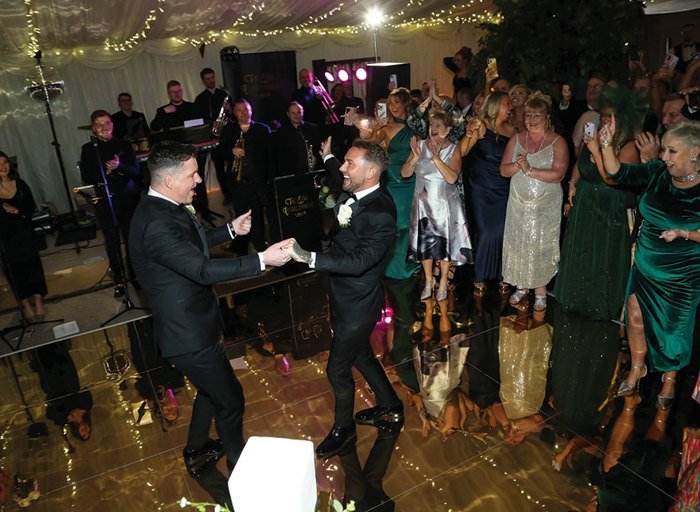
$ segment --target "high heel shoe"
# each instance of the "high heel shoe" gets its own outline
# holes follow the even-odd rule
[[[634,385],[629,385],[624,379],[620,384],[617,391],[616,396],[621,397],[627,396],[631,396],[638,389],[640,380],[647,375],[647,368],[645,364],[641,366],[631,366],[631,369],[638,369],[642,370],[642,373]]]
[[[656,408],[662,410],[667,410],[671,408],[675,397],[665,397],[660,394],[657,397]],[[662,386],[665,381],[675,381],[676,379],[671,377],[667,377],[662,373],[661,378]]]
[[[423,290],[420,297],[421,300],[425,300],[431,297],[433,293],[433,290],[435,286],[435,280],[431,278],[430,280],[427,280]]]
[[[448,285],[445,283],[444,285],[440,284],[437,289],[436,295],[435,297],[438,302],[442,302],[446,300],[447,299],[448,289]]]
[[[545,295],[541,296],[539,295],[535,295],[535,302],[534,300],[533,310],[541,312],[541,311],[545,311],[547,307],[547,296]]]
[[[511,295],[509,300],[510,304],[514,306],[519,303],[520,303],[523,298],[527,295],[528,291],[527,289],[519,289]]]
[[[485,293],[486,288],[486,284],[483,282],[474,282],[474,286],[473,295],[477,297],[483,297]]]

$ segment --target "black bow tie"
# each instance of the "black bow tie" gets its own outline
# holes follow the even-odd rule
[[[353,199],[354,201],[358,201],[357,196],[353,193],[349,193],[348,196],[348,200],[347,198],[346,203],[349,199]]]

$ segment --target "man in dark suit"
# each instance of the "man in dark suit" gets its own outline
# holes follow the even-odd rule
[[[132,96],[126,92],[121,92],[118,97],[118,102],[120,110],[111,116],[114,127],[114,137],[126,140],[130,142],[138,142],[140,139],[148,137],[150,134],[148,123],[144,114],[133,110],[133,103]]]
[[[192,471],[217,452],[216,443],[208,438],[212,418],[216,418],[216,426],[230,470],[234,466],[244,446],[242,427],[244,400],[242,389],[225,354],[217,298],[212,288],[213,283],[260,274],[266,265],[280,266],[290,259],[282,248],[286,241],[271,246],[265,252],[232,259],[210,259],[209,248],[248,232],[251,225],[251,211],[243,214],[230,223],[206,232],[196,218],[188,209],[200,179],[197,173],[197,152],[193,146],[167,141],[155,145],[149,155],[151,185],[148,192],[139,203],[131,223],[129,249],[134,270],[149,300],[153,312],[155,337],[162,356],[184,373],[197,389],[184,457],[188,469]]]
[[[354,419],[357,423],[377,426],[400,425],[403,421],[403,406],[375,356],[369,341],[370,334],[381,317],[384,295],[381,280],[383,272],[382,261],[396,234],[396,208],[389,194],[380,187],[380,176],[389,164],[388,154],[380,145],[374,142],[357,139],[346,154],[344,165],[330,155],[330,138],[322,145],[324,161],[331,176],[342,179],[343,192],[336,207],[337,221],[331,230],[332,248],[328,253],[314,253],[305,250],[292,238],[287,249],[296,261],[308,263],[311,268],[330,272],[330,304],[333,338],[327,368],[327,374],[335,395],[335,420],[332,430],[316,450],[317,458],[328,459],[356,441],[355,423],[353,417],[355,387],[351,369],[353,365],[361,372],[376,396],[377,406],[358,412]]]

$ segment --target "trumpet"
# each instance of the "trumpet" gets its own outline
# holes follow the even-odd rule
[[[211,136],[214,138],[219,138],[223,129],[228,122],[228,116],[226,110],[226,108],[229,103],[230,96],[226,95],[218,115],[216,119],[212,125]]]
[[[237,183],[242,181],[242,175],[244,163],[244,157],[234,156],[231,168],[231,170],[235,175],[235,180]],[[242,130],[239,137],[234,146],[234,150],[236,148],[245,149],[245,142],[244,133]]]

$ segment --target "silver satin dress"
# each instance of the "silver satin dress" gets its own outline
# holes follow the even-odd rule
[[[549,183],[526,176],[522,171],[511,177],[509,198],[507,206],[503,244],[503,281],[523,290],[546,286],[557,272],[560,256],[559,243],[563,193],[560,183]],[[526,157],[531,167],[539,169],[551,169],[553,164],[554,150],[554,141],[550,145]],[[517,139],[513,155],[514,162],[517,154],[526,153]]]

